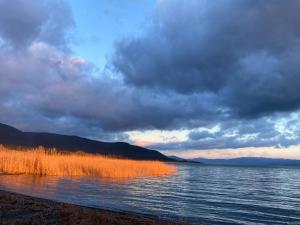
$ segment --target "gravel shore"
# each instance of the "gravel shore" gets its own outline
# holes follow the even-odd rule
[[[0,190],[0,224],[3,225],[179,225],[184,223],[178,223],[163,221],[132,213],[122,213],[101,209],[97,209],[62,203],[49,200],[41,199],[8,192]]]

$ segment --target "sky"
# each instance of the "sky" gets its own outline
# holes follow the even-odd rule
[[[25,131],[40,131],[74,135],[105,141],[123,141],[158,150],[166,154],[189,158],[200,157],[215,158],[260,157],[300,159],[300,0],[294,0],[239,0],[188,0],[89,0],[0,0],[0,122],[14,126]]]

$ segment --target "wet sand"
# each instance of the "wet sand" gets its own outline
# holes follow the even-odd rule
[[[8,192],[0,190],[0,225],[182,225],[186,223],[177,223],[159,220],[147,217],[146,216],[132,213],[125,213],[115,212],[107,210],[84,207],[75,205],[62,203],[49,200],[41,199]]]

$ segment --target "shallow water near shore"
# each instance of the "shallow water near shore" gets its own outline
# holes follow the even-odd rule
[[[104,208],[120,211],[130,211],[150,215],[164,219],[185,221],[190,223],[213,224],[300,224],[300,167],[241,167],[203,166],[199,164],[174,164],[177,169],[176,175],[161,177],[149,177],[130,180],[104,180],[88,177],[66,177],[44,176],[12,175],[0,174],[0,189],[16,192],[28,195],[91,207]]]

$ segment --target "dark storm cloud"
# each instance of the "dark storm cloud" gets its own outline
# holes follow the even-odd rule
[[[201,1],[176,1],[166,0],[159,1],[152,25],[143,36],[130,39],[125,39],[117,43],[113,63],[117,69],[124,76],[126,83],[141,87],[157,87],[176,91],[184,94],[210,92],[216,93],[221,105],[229,109],[234,116],[249,117],[256,117],[278,111],[289,111],[294,110],[300,106],[300,41],[300,0],[289,0],[285,1],[277,0],[270,1],[246,0],[237,1],[233,0]]]
[[[77,118],[89,121],[108,131],[123,131],[139,129],[176,129],[180,126],[183,127],[186,122],[189,127],[189,122],[193,124],[196,119],[198,124],[207,125],[210,118],[216,120],[214,109],[202,104],[193,105],[193,97],[179,96],[178,95],[166,96],[163,94],[157,94],[145,91],[124,87],[122,81],[105,79],[107,80],[97,79],[87,80],[80,78],[74,80],[68,80],[54,84],[50,87],[45,87],[42,97],[38,95],[30,97],[30,102],[39,110],[49,117],[59,117],[63,114],[69,114]],[[59,97],[63,94],[63,98]]]

